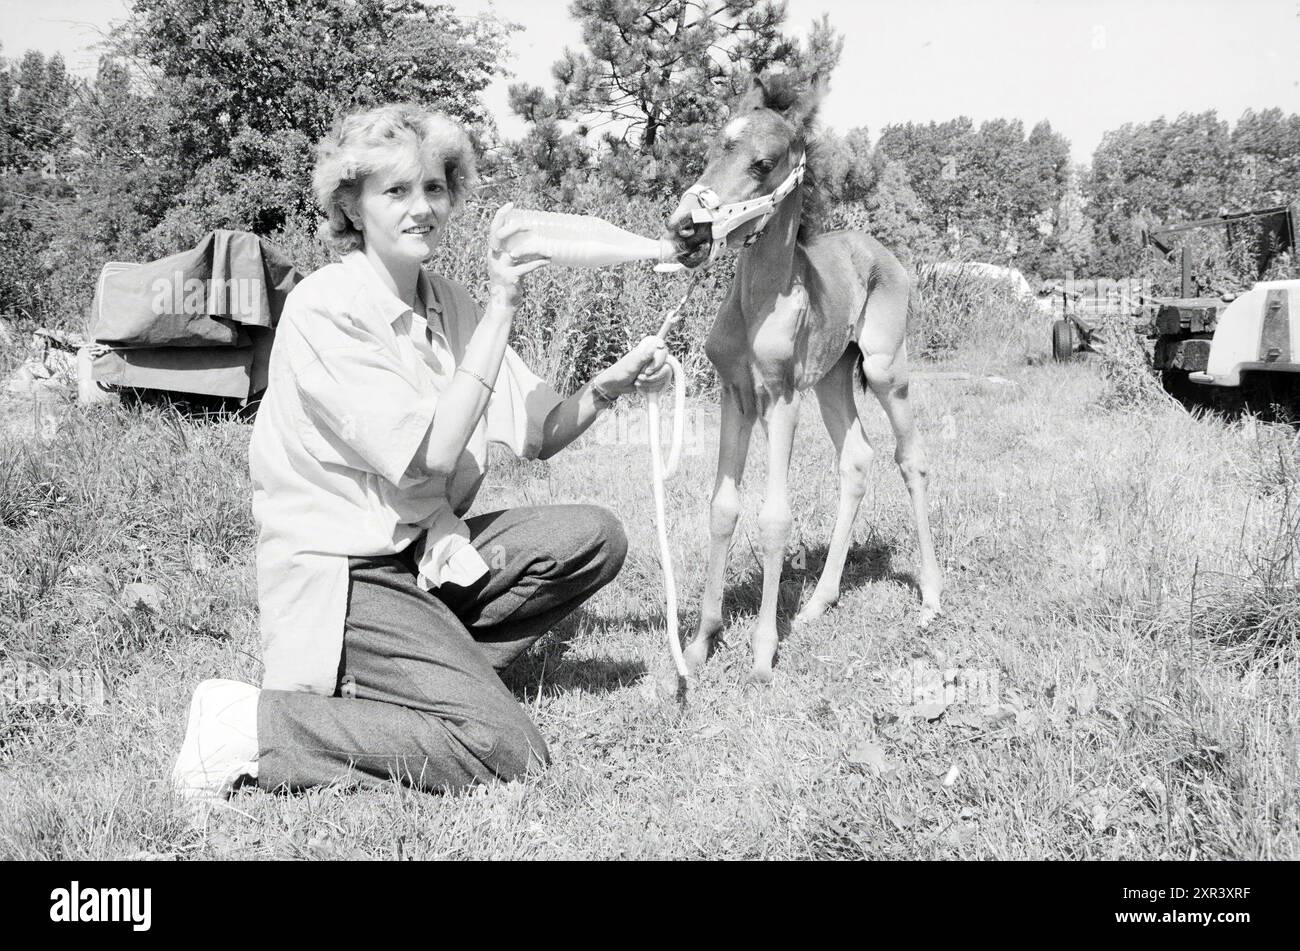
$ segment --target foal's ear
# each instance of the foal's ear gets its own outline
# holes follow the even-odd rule
[[[828,83],[821,73],[815,73],[805,80],[792,71],[753,76],[751,87],[738,104],[737,113],[758,109],[769,109],[776,112],[796,127],[806,127],[812,119],[828,88]]]
[[[806,128],[810,125],[828,91],[829,85],[829,77],[819,70],[810,75],[804,82],[795,84],[789,107],[781,114],[796,127]]]
[[[750,86],[737,103],[732,115],[739,115],[752,111],[771,108],[769,92],[760,75],[754,74],[751,78]]]

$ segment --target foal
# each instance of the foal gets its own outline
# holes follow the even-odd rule
[[[706,341],[705,352],[718,371],[722,391],[719,460],[710,513],[711,543],[698,632],[684,651],[689,668],[696,671],[705,661],[723,628],[722,607],[726,557],[739,514],[739,489],[754,421],[761,419],[768,441],[768,482],[759,520],[763,557],[762,600],[752,638],[751,682],[769,682],[778,641],[776,614],[780,576],[792,520],[786,479],[801,400],[812,389],[839,459],[840,502],[825,565],[812,596],[796,617],[796,624],[821,615],[837,601],[853,522],[865,492],[872,452],[854,402],[854,388],[869,387],[884,409],[897,440],[896,458],[908,491],[918,532],[922,626],[939,613],[941,580],[928,521],[927,466],[909,402],[905,340],[910,282],[896,258],[871,236],[850,230],[815,234],[805,223],[808,180],[785,195],[766,221],[737,228],[736,237],[762,229],[755,242],[739,256],[735,279]],[[683,198],[665,226],[687,266],[702,265],[715,238],[708,222],[692,223],[692,212],[775,194],[804,160],[811,122],[826,86],[818,81],[799,89],[786,76],[758,80],[734,108],[698,183]]]

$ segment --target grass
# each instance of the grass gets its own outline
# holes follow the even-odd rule
[[[0,713],[0,858],[1053,858],[1300,858],[1296,755],[1300,714],[1295,532],[1300,512],[1300,446],[1292,429],[1191,415],[1163,401],[1115,406],[1095,363],[1028,365],[982,352],[956,353],[945,366],[1009,377],[1010,385],[952,375],[920,376],[912,388],[932,462],[932,515],[946,583],[945,614],[928,632],[918,631],[913,530],[883,415],[872,406],[870,432],[878,453],[837,610],[783,640],[774,685],[741,688],[760,583],[755,519],[763,485],[763,439],[756,434],[728,587],[729,638],[682,709],[647,688],[667,666],[646,446],[587,438],[550,462],[499,465],[480,494],[480,507],[579,500],[605,504],[623,517],[632,545],[621,577],[523,659],[506,679],[549,741],[556,764],[540,778],[447,798],[391,787],[357,793],[331,788],[291,797],[241,791],[202,834],[189,828],[165,781],[195,683],[208,676],[259,678],[246,424],[231,419],[197,422],[157,408],[68,407],[51,441],[24,432],[19,411],[0,438],[0,634],[5,662],[99,669],[110,701],[100,710],[7,704]],[[834,517],[837,485],[829,442],[811,404],[805,407],[791,480],[795,524],[782,592],[786,618],[813,588]],[[699,604],[717,411],[701,403],[699,437],[668,497],[686,630]],[[916,667],[997,674],[997,704],[916,705],[898,686],[900,673]],[[123,588],[134,581],[157,585],[165,602],[161,613],[123,604]]]

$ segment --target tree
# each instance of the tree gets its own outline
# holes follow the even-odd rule
[[[832,131],[824,132],[817,141],[817,157],[820,182],[830,200],[836,202],[862,202],[873,188],[879,171],[866,127],[853,127],[843,137]]]
[[[59,206],[70,196],[62,154],[70,136],[69,109],[75,83],[68,78],[62,58],[28,50],[14,67],[0,61],[0,314],[33,323],[42,322],[52,306],[50,289],[46,286],[45,253]]]
[[[538,159],[571,162],[590,134],[601,131],[604,145],[599,167],[629,192],[669,193],[681,190],[701,170],[707,137],[716,130],[726,104],[740,92],[741,77],[774,66],[830,73],[838,59],[844,43],[825,17],[815,23],[804,48],[781,32],[785,19],[784,3],[759,0],[573,0],[569,13],[581,23],[585,50],[567,49],[553,68],[555,91],[549,95],[539,87],[517,84],[510,87],[510,107],[533,126],[520,152]],[[571,169],[544,164],[539,175],[558,184]]]
[[[1238,173],[1231,190],[1231,203],[1234,211],[1300,201],[1300,115],[1284,115],[1280,109],[1273,108],[1257,112],[1247,109],[1239,119],[1231,134],[1232,149],[1237,161]]]
[[[974,126],[969,118],[963,116],[941,123],[907,123],[887,126],[882,130],[877,147],[884,158],[900,162],[906,173],[909,185],[920,201],[932,229],[948,241],[960,240],[964,216],[960,211],[970,202],[971,180],[962,170],[969,166],[968,158],[973,150]]]
[[[0,69],[3,74],[3,103],[0,107],[0,171],[45,170],[47,175],[52,174],[51,165],[54,153],[69,138],[68,115],[73,88],[62,57],[56,54],[47,58],[40,51],[28,50],[15,70]]]
[[[900,164],[923,209],[923,217],[932,230],[943,237],[949,254],[968,254],[999,261],[1014,260],[1034,270],[1041,265],[1052,215],[1064,188],[1069,163],[1069,143],[1046,122],[1039,122],[1026,137],[1021,121],[998,119],[983,122],[977,129],[967,116],[940,123],[891,125],[882,130],[878,148],[883,158]]]
[[[149,77],[167,120],[164,137],[175,166],[187,170],[185,186],[158,226],[168,244],[186,244],[217,225],[264,233],[313,216],[310,188],[311,148],[342,112],[383,102],[413,100],[432,105],[480,130],[491,125],[478,96],[500,69],[507,27],[492,18],[459,18],[448,5],[425,5],[415,0],[231,0],[217,5],[206,0],[135,0],[131,16],[115,35],[114,49]]]
[[[920,200],[909,185],[906,171],[899,161],[885,160],[868,195],[863,202],[864,220],[860,227],[893,251],[904,262],[932,256],[939,250],[940,243],[937,235],[927,222],[925,210]]]
[[[1054,223],[1044,267],[1040,271],[1049,271],[1056,275],[1083,272],[1094,254],[1093,223],[1088,216],[1082,187],[1083,169],[1071,169],[1057,207]]]
[[[80,89],[71,114],[75,135],[62,160],[72,199],[59,204],[54,212],[47,253],[53,283],[58,286],[90,286],[105,259],[146,260],[178,250],[153,231],[189,184],[185,170],[177,165],[165,146],[167,121],[158,101],[146,91],[136,87],[125,64],[107,55],[100,60],[95,79]]]
[[[955,211],[962,224],[963,233],[969,235],[992,256],[1001,257],[1019,251],[1017,222],[1023,222],[1027,207],[1018,185],[1032,177],[1024,147],[1025,141],[1023,125],[1019,120],[994,119],[981,124],[976,134],[970,138],[964,159],[958,168],[958,178],[966,183],[964,205]]]
[[[1098,224],[1096,265],[1102,272],[1117,275],[1130,272],[1141,261],[1141,231],[1157,224],[1214,216],[1226,211],[1236,170],[1228,124],[1210,111],[1198,114],[1182,114],[1171,122],[1163,117],[1147,123],[1128,124],[1106,133],[1094,154],[1087,198]]]
[[[1036,124],[1030,132],[1024,144],[1025,159],[1020,177],[1011,184],[1015,198],[1015,223],[1018,247],[1016,263],[1021,269],[1033,273],[1041,273],[1048,269],[1058,233],[1064,226],[1062,204],[1071,179],[1070,144],[1066,138],[1053,130],[1050,123],[1044,120]],[[1063,213],[1081,215],[1083,204],[1079,194],[1078,204],[1069,206]],[[1085,225],[1076,219],[1072,225],[1082,229]],[[1074,241],[1082,240],[1077,233],[1070,237]]]
[[[116,51],[151,68],[174,100],[185,100],[185,120],[205,133],[246,128],[265,135],[296,128],[314,141],[324,134],[340,109],[398,100],[416,100],[433,105],[471,125],[483,126],[489,122],[478,98],[498,71],[507,27],[492,18],[461,18],[446,4],[426,5],[415,0],[231,0],[217,5],[206,0],[135,0],[130,19],[116,32]],[[220,142],[193,142],[201,153],[221,154]]]
[[[308,247],[316,213],[311,196],[312,147],[341,113],[382,102],[414,100],[438,107],[481,131],[492,127],[478,96],[500,69],[507,27],[492,18],[460,18],[446,5],[402,0],[133,0],[130,16],[116,32],[93,84],[69,80],[60,59],[31,52],[14,68],[0,68],[0,310],[38,322],[68,321],[69,299],[89,307],[95,274],[106,259],[141,260],[173,253],[214,228],[225,227],[298,238]]]

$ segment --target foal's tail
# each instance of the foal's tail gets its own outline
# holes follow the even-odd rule
[[[853,368],[852,377],[855,396],[863,396],[868,390],[868,383],[864,368],[864,359],[862,351],[855,341],[850,341],[847,346],[845,354],[853,360]]]
[[[842,359],[852,363],[851,375],[853,396],[856,413],[860,424],[865,432],[867,426],[866,409],[870,402],[867,397],[870,392],[869,384],[864,367],[864,355],[856,342],[851,340]]]

